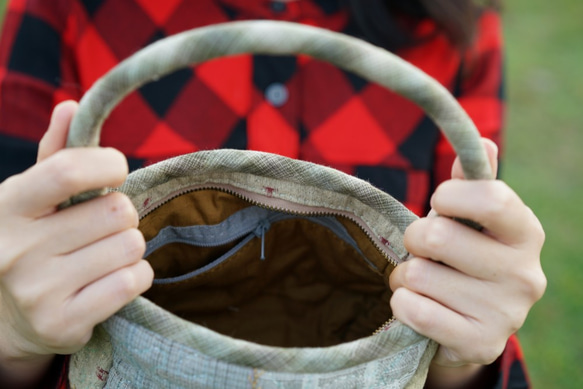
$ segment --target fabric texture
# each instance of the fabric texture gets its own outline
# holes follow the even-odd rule
[[[198,150],[225,147],[261,149],[325,164],[365,179],[391,194],[420,216],[426,211],[429,195],[438,183],[448,178],[453,152],[432,124],[416,107],[360,78],[305,57],[274,58],[263,56],[240,56],[178,72],[131,95],[107,121],[103,135],[104,145],[117,147],[128,155],[131,169],[176,155]],[[274,2],[230,0],[226,1],[195,1],[102,0],[96,1],[58,0],[51,2],[28,0],[9,2],[0,47],[0,179],[19,172],[34,163],[37,142],[45,131],[53,105],[68,98],[78,99],[98,77],[136,50],[159,38],[195,27],[224,21],[267,18],[311,24],[357,36],[363,35],[337,0],[291,2],[286,5]],[[415,47],[397,53],[433,76],[453,92],[477,125],[482,135],[500,142],[503,106],[502,54],[499,16],[490,11],[481,16],[476,44],[465,56],[460,56],[439,33]],[[497,363],[500,369],[499,388],[528,386],[519,343],[512,337],[504,354]],[[432,23],[419,26],[420,35],[432,31]],[[241,92],[236,95],[230,94],[233,84]],[[395,121],[397,112],[409,120]],[[355,127],[363,137],[353,136]],[[351,126],[355,119],[363,125]],[[191,131],[195,122],[197,131]]]
[[[423,384],[429,363],[437,345],[396,321],[372,336],[335,346],[322,348],[280,348],[260,345],[231,338],[183,320],[140,297],[103,324],[89,344],[71,358],[70,379],[73,388],[96,387],[102,382],[93,372],[101,370],[109,371],[105,387],[120,388],[183,388],[193,387],[210,388],[289,387],[334,388],[341,384],[346,387],[387,388],[420,388]],[[407,255],[402,244],[402,236],[407,224],[416,218],[413,214],[389,195],[356,178],[327,167],[260,152],[232,150],[218,150],[191,154],[167,160],[133,173],[119,190],[131,197],[141,217],[176,196],[205,187],[219,188],[224,185],[235,190],[242,189],[250,198],[269,207],[276,203],[284,208],[313,214],[317,211],[351,216],[371,232],[371,239],[393,262],[400,262]]]
[[[251,388],[255,387],[268,388],[296,387],[305,388],[406,388],[421,387],[425,377],[416,377],[418,381],[411,382],[416,371],[426,369],[436,346],[432,344],[426,358],[422,358],[427,349],[427,342],[406,327],[397,323],[390,330],[369,338],[324,349],[313,348],[297,349],[278,349],[259,346],[255,344],[227,339],[202,327],[194,327],[189,323],[181,327],[174,318],[163,317],[165,312],[154,306],[145,306],[148,300],[140,300],[125,308],[115,317],[104,324],[105,330],[112,334],[113,355],[106,388]],[[95,377],[92,369],[83,373],[78,388],[94,387]],[[220,359],[198,351],[203,350],[220,355]],[[196,349],[188,348],[188,344],[196,344]],[[93,382],[87,382],[87,378],[93,378]]]

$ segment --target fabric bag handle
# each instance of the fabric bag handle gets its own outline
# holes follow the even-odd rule
[[[230,22],[194,29],[162,39],[146,47],[120,63],[94,84],[81,99],[79,107],[72,120],[66,147],[97,147],[99,143],[102,124],[112,110],[126,95],[145,84],[179,69],[220,57],[247,53],[271,55],[289,55],[304,54],[331,64],[390,89],[420,106],[442,130],[460,158],[466,179],[490,179],[492,174],[486,153],[475,125],[448,90],[424,72],[404,60],[389,52],[359,39],[320,28],[288,22],[262,20]],[[91,191],[74,196],[67,202],[62,207],[88,200],[105,192],[105,189]]]

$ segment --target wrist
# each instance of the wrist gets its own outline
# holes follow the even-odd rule
[[[55,355],[50,354],[38,354],[27,352],[26,342],[18,342],[19,336],[14,329],[18,327],[13,322],[8,314],[2,310],[4,305],[0,302],[0,316],[3,319],[0,323],[0,387],[21,388],[28,387],[40,380],[49,367]]]
[[[444,366],[432,363],[429,370],[427,380],[427,388],[436,389],[457,389],[470,388],[474,389],[479,388],[488,388],[491,380],[490,373],[488,366],[476,364],[470,364],[453,367]]]
[[[43,355],[31,357],[15,358],[11,358],[0,355],[0,387],[5,387],[24,388],[31,387],[43,378],[50,366],[55,356],[53,355]]]

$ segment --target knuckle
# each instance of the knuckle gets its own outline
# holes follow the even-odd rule
[[[61,329],[61,332],[54,334],[52,339],[53,343],[53,347],[60,349],[66,350],[68,354],[74,353],[88,343],[91,338],[93,331],[93,327],[91,326],[87,327],[87,323],[83,323],[76,326],[69,326],[65,334]]]
[[[537,243],[537,247],[542,248],[546,240],[546,234],[540,222],[535,230],[534,235],[535,242]]]
[[[130,268],[126,268],[120,269],[118,275],[120,281],[117,285],[117,290],[116,292],[120,301],[128,301],[132,299],[138,295],[141,291],[139,287],[139,283],[138,278],[134,271]]]
[[[546,239],[546,234],[542,225],[532,210],[529,207],[529,212],[531,213],[533,221],[533,222],[529,224],[533,226],[533,230],[531,234],[533,240],[537,245],[538,248],[542,248]]]
[[[522,271],[524,272],[509,282],[514,286],[506,301],[508,303],[499,305],[496,309],[498,317],[498,323],[505,325],[508,330],[508,335],[517,332],[524,324],[531,308],[537,301],[541,299],[546,288],[546,277],[540,272],[534,272]]]
[[[503,337],[499,337],[494,333],[488,331],[483,328],[476,328],[473,339],[472,339],[466,343],[474,345],[472,347],[466,348],[462,351],[463,355],[462,358],[465,362],[486,365],[492,364],[504,351],[506,344],[506,340],[502,341]]]
[[[83,346],[88,343],[91,339],[93,335],[93,328],[88,329],[90,330],[85,330],[79,333],[78,338],[77,336],[78,341],[76,342],[79,346]]]
[[[19,221],[0,226],[0,276],[4,276],[10,272],[22,261],[26,260],[29,256],[33,255],[35,248],[38,244],[36,237],[31,228],[24,223],[19,223]]]
[[[411,318],[412,323],[414,323],[419,332],[427,332],[427,330],[433,328],[435,325],[435,316],[428,311],[424,309],[418,309],[413,311]]]
[[[120,151],[110,147],[106,147],[99,149],[99,159],[106,161],[107,166],[108,178],[108,186],[116,187],[122,184],[128,175],[129,169],[126,157]]]
[[[410,306],[409,301],[410,299],[408,298],[406,288],[402,287],[398,287],[392,294],[390,302],[390,306],[394,316],[405,323],[410,324],[408,319],[409,315],[409,310]]]
[[[506,324],[507,328],[507,333],[510,334],[517,332],[523,325],[526,319],[528,312],[528,308],[523,306],[524,307],[514,307],[510,310],[507,310],[502,313],[504,318],[503,320]]]
[[[65,151],[57,152],[50,160],[50,165],[46,165],[48,169],[47,174],[50,180],[58,186],[68,187],[73,189],[78,188],[84,177],[81,167],[73,157],[73,155]]]
[[[508,211],[512,207],[516,204],[517,197],[515,193],[509,189],[509,188],[503,181],[494,181],[486,187],[485,198],[489,199],[483,206],[483,212],[489,220],[503,217]]]
[[[418,332],[422,333],[426,333],[437,325],[440,325],[437,322],[437,315],[433,314],[432,310],[426,308],[426,307],[421,306],[416,309],[412,309],[409,311],[409,315],[410,320],[414,327]]]
[[[426,217],[415,221],[409,225],[404,234],[404,243],[407,250],[413,254],[419,253],[424,257],[428,252],[433,253],[443,249],[447,244],[451,234],[451,226],[448,219],[443,217]]]
[[[143,236],[139,230],[132,228],[133,229],[126,230],[122,238],[123,250],[127,259],[135,261],[142,258],[144,253],[146,249],[146,244]]]
[[[24,173],[18,174],[11,176],[0,182],[0,214],[4,221],[4,226],[8,227],[8,219],[9,219],[21,216],[18,212],[15,212],[15,206],[20,202],[22,191],[30,191],[30,186],[28,183],[26,172]]]
[[[108,195],[107,194],[103,210],[107,219],[115,227],[122,229],[137,227],[139,222],[137,212],[135,208],[128,197],[120,193],[112,193]]]
[[[44,295],[43,291],[39,288],[32,285],[24,285],[21,282],[20,285],[16,285],[16,287],[12,289],[11,294],[13,299],[15,303],[23,312],[32,313],[36,311],[38,307],[42,306],[42,299]]]
[[[405,248],[410,252],[414,252],[416,244],[418,235],[418,230],[419,230],[418,226],[421,224],[423,219],[418,219],[409,224],[406,229],[403,236]]]
[[[11,198],[14,191],[10,189],[19,187],[22,174],[18,174],[9,177],[0,183],[0,205],[5,205],[13,200]]]
[[[402,265],[407,265],[402,268],[402,278],[404,286],[410,289],[418,290],[425,284],[426,280],[426,274],[427,272],[423,269],[425,268],[423,260],[417,258],[413,258]]]
[[[522,292],[530,303],[534,303],[542,298],[546,290],[547,284],[547,279],[541,269],[537,269],[533,271],[524,271],[521,273],[519,286],[521,286]]]
[[[39,318],[35,318],[31,323],[32,328],[37,337],[42,340],[43,343],[52,348],[59,347],[65,342],[67,338],[65,334],[69,332],[64,330],[64,326],[60,316],[55,313],[51,315],[43,315]]]
[[[23,248],[19,245],[13,243],[8,245],[5,241],[0,241],[0,276],[5,276],[14,266],[17,261],[24,256]]]
[[[128,174],[129,167],[128,166],[127,160],[124,154],[120,151],[112,147],[103,147],[102,150],[103,152],[108,154],[108,158],[113,164],[119,168],[120,177],[124,178],[123,177]]]
[[[390,302],[390,305],[393,312],[395,314],[399,311],[404,304],[403,303],[404,301],[402,291],[403,293],[403,288],[399,287],[393,291]]]
[[[546,291],[548,283],[548,281],[545,275],[541,273],[541,276],[537,278],[534,284],[533,292],[531,296],[535,302],[541,299]]]
[[[504,349],[504,345],[501,346],[500,344],[492,342],[484,342],[478,347],[473,352],[470,359],[471,362],[483,365],[489,365],[495,362],[498,357],[503,353]]]
[[[39,339],[42,339],[45,344],[52,348],[57,347],[63,342],[58,332],[55,331],[57,326],[49,322],[45,321],[41,324],[37,324],[34,328],[34,330]]]
[[[511,286],[513,291],[513,296],[519,298],[532,304],[541,299],[545,292],[547,287],[547,279],[540,265],[538,258],[536,263],[529,264],[522,266],[512,266],[508,268],[506,274],[507,285]]]
[[[64,343],[63,341],[59,344],[59,348],[65,350],[67,354],[72,354],[76,352],[82,348],[90,341],[93,334],[93,327],[88,328],[84,327],[80,327],[69,333]]]
[[[436,252],[444,247],[447,243],[449,239],[450,235],[450,226],[448,223],[448,219],[441,217],[436,217],[434,218],[427,218],[427,228],[425,232],[424,239],[424,243],[426,248],[432,252]]]
[[[493,325],[497,325],[501,332],[508,336],[516,332],[523,326],[529,311],[532,304],[528,303],[524,303],[520,301],[515,302],[498,307],[496,315],[497,319],[496,323],[492,323]]]

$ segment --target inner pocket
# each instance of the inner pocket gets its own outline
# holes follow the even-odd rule
[[[147,257],[155,251],[169,244],[179,243],[201,248],[211,248],[230,247],[227,251],[209,263],[192,271],[187,271],[177,268],[172,268],[179,273],[175,275],[159,276],[154,280],[154,284],[167,284],[185,281],[202,274],[215,268],[236,255],[242,249],[254,239],[259,239],[261,243],[258,259],[265,260],[265,241],[272,224],[292,220],[306,220],[329,229],[336,237],[354,249],[357,254],[375,271],[380,272],[373,263],[369,261],[359,248],[357,243],[350,235],[344,226],[335,217],[312,217],[287,214],[255,206],[251,206],[235,213],[222,222],[214,225],[197,225],[180,227],[170,226],[165,227],[151,240],[147,244],[145,256]]]
[[[384,276],[388,262],[372,246],[362,231],[349,220],[332,216],[304,216],[285,213],[246,204],[214,224],[192,224],[182,223],[160,227],[155,235],[150,230],[146,256],[155,270],[156,278],[153,286],[144,296],[157,304],[183,318],[208,327],[226,335],[263,344],[286,347],[315,347],[328,346],[368,336],[392,316],[389,305],[390,292]]]

